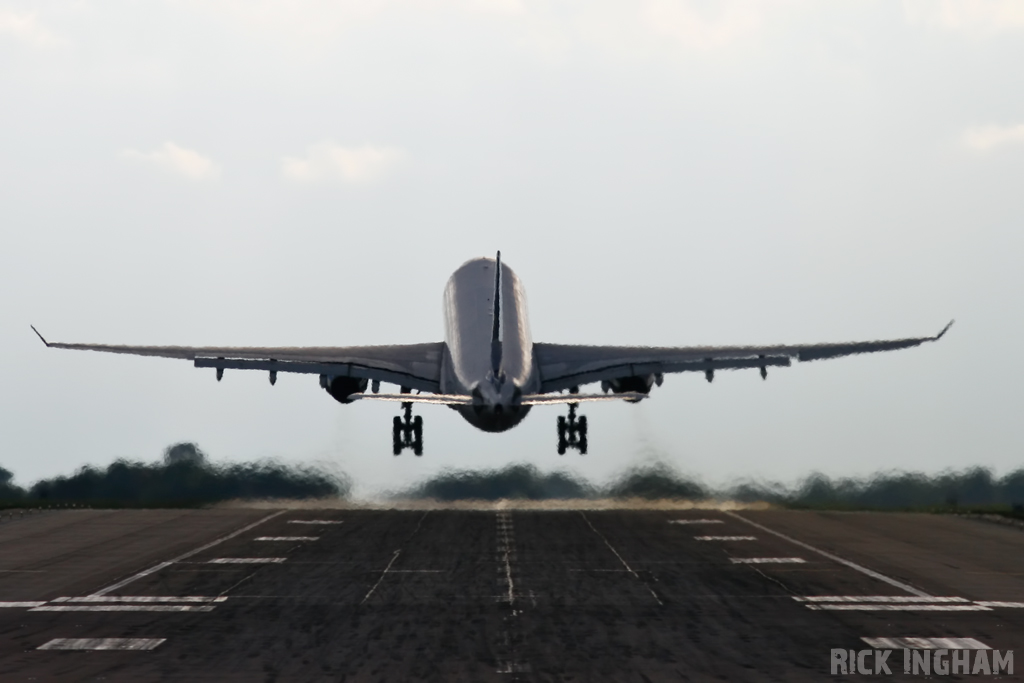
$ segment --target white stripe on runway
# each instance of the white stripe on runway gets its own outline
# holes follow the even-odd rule
[[[208,561],[208,563],[215,564],[253,564],[276,563],[281,563],[285,562],[286,558],[278,557],[267,557],[265,558],[215,558]]]
[[[301,536],[266,536],[254,538],[257,541],[318,541],[320,537]]]
[[[735,564],[794,564],[805,563],[804,558],[794,557],[764,557],[760,558],[730,558],[731,562]]]
[[[43,650],[140,650],[144,651],[153,649],[167,640],[163,638],[85,638],[71,639],[62,638],[50,640],[36,649]]]
[[[947,611],[954,612],[977,611],[992,611],[989,607],[971,604],[818,604],[816,605],[806,605],[807,609],[816,610],[847,611]]]
[[[986,607],[1013,608],[1024,608],[1024,602],[991,601],[975,601],[975,604]]]
[[[0,608],[16,608],[37,607],[46,604],[46,601],[5,601],[0,603]]]
[[[215,609],[213,605],[179,605],[157,604],[118,604],[84,605],[80,604],[72,605],[67,603],[58,605],[46,605],[30,609],[29,612],[209,612]]]
[[[83,597],[56,598],[51,603],[218,603],[226,601],[228,597],[182,596],[178,597],[170,596],[85,596]]]
[[[752,541],[756,540],[756,537],[752,536],[695,536],[694,539],[698,541]]]
[[[991,647],[973,638],[921,638],[915,637],[893,638],[872,638],[862,637],[863,641],[873,648],[878,649],[963,649],[984,650],[991,649]]]
[[[723,511],[723,513],[748,524],[754,527],[788,541],[798,546],[816,553],[871,577],[877,579],[913,595],[921,597],[932,597],[931,595],[908,584],[899,581],[828,552],[819,549],[815,547],[769,528],[731,511]]]
[[[186,559],[246,532],[286,512],[284,509],[264,517],[257,521],[219,538],[200,547],[149,568],[93,593],[94,596],[104,595],[118,590],[126,585],[146,576],[157,572],[175,563]]]
[[[669,520],[669,524],[680,524],[684,525],[691,524],[704,524],[723,523],[723,520],[717,519],[681,519],[677,520]]]
[[[343,524],[343,521],[333,520],[288,520],[287,523],[292,524],[324,525],[335,524]]]
[[[968,603],[972,601],[960,597],[933,597],[903,596],[889,596],[875,595],[873,596],[794,596],[794,600],[801,602],[824,603]]]

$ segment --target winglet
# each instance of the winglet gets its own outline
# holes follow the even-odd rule
[[[933,339],[935,341],[941,339],[951,327],[954,324],[955,320],[951,320]]]
[[[44,344],[46,347],[50,347],[50,344],[36,328],[32,325],[30,325],[31,328]]]

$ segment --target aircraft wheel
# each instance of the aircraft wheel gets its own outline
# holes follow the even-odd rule
[[[413,448],[415,456],[422,456],[423,450],[423,421],[421,416],[415,416],[413,422]]]
[[[558,441],[558,455],[564,455],[567,447],[566,430],[566,418],[562,416],[557,417]]]
[[[396,456],[400,455],[403,447],[402,422],[400,417],[396,416],[393,419],[393,454]]]

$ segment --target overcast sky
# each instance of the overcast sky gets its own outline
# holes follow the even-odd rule
[[[984,464],[1004,473],[1023,464],[1024,292],[1024,4],[1018,0],[818,1],[272,0],[0,1],[0,462],[23,482],[122,457],[153,461],[170,442],[193,440],[217,460],[277,459],[328,464],[355,477],[359,492],[400,486],[448,467],[495,467],[518,461],[572,470],[600,482],[631,466],[660,459],[716,485],[759,476],[790,482],[811,472],[856,476],[891,468],[933,471]],[[391,404],[337,405],[312,376],[285,375],[271,388],[264,373],[198,370],[186,362],[44,349],[28,328],[33,323],[54,340],[142,344],[355,345],[435,341],[442,338],[441,297],[446,278],[463,261],[499,250],[525,283],[538,342],[673,345],[840,341],[934,334],[954,316],[958,322],[943,341],[912,350],[776,368],[764,383],[756,370],[670,377],[644,403],[589,406],[591,455],[556,455],[555,407],[538,408],[511,433],[480,434],[445,407],[424,406],[426,456],[390,455]]]

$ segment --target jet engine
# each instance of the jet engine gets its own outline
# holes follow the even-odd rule
[[[368,384],[368,380],[364,378],[348,377],[333,377],[325,375],[321,375],[321,385],[333,398],[341,403],[346,404],[354,402],[350,398],[353,394],[364,392],[367,388]]]
[[[662,374],[649,374],[643,375],[631,376],[602,381],[602,390],[606,393],[610,391],[617,393],[634,392],[644,394],[648,394],[653,386],[662,384],[663,378]]]

